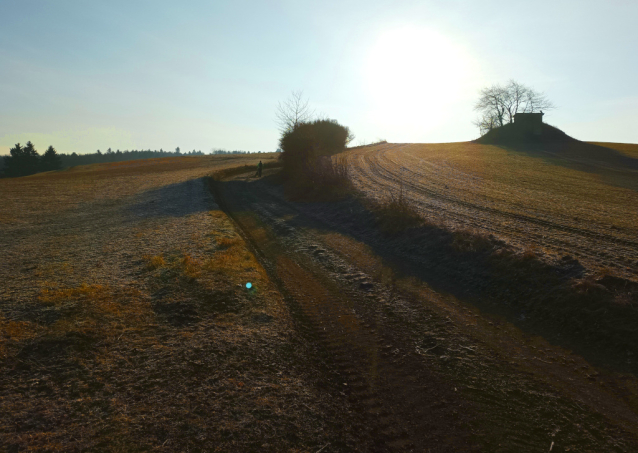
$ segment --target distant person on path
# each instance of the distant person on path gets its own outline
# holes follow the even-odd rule
[[[263,165],[261,161],[259,161],[259,163],[257,167],[257,176],[260,177],[262,176],[262,173]]]

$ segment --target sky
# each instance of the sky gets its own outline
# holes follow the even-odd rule
[[[227,1],[107,0],[0,0],[0,154],[6,154],[15,143],[31,140],[41,153],[50,145],[64,153],[135,149],[228,150],[273,151],[278,147],[279,132],[274,115],[278,103],[286,100],[294,90],[301,90],[317,113],[349,127],[355,136],[354,145],[377,141],[439,143],[471,140],[478,137],[474,106],[481,88],[513,79],[544,93],[558,108],[547,112],[544,120],[580,140],[638,143],[638,0],[542,0],[538,1],[452,0]]]

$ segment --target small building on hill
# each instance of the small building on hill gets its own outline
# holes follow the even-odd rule
[[[522,130],[533,135],[542,135],[542,123],[543,113],[542,111],[539,113],[516,113],[514,116],[514,123],[517,129]]]

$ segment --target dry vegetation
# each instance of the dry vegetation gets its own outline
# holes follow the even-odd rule
[[[623,383],[605,375],[612,390],[599,388],[588,363],[557,348],[553,353],[563,365],[555,366],[534,346],[522,355],[516,328],[487,320],[426,287],[430,284],[471,298],[482,309],[511,299],[502,315],[538,333],[561,345],[611,353],[627,370],[634,370],[636,284],[620,278],[636,279],[638,196],[627,173],[611,185],[608,173],[572,168],[568,156],[543,155],[479,144],[403,145],[383,143],[352,149],[319,174],[327,180],[350,181],[365,194],[363,206],[353,197],[334,203],[290,203],[272,177],[256,181],[251,170],[262,159],[266,168],[279,166],[275,155],[171,158],[97,165],[0,181],[4,201],[0,215],[0,451],[320,451],[370,450],[373,445],[430,445],[431,434],[444,445],[466,445],[470,431],[491,437],[477,442],[500,447],[499,429],[522,434],[507,445],[545,445],[560,424],[564,445],[633,445],[635,402],[632,376]],[[368,267],[382,265],[372,250],[417,274],[428,292],[414,296],[414,307],[407,307],[406,294],[417,284],[401,289],[393,270],[376,278]],[[210,195],[211,173],[221,178],[243,175],[215,188],[252,242],[248,245]],[[372,375],[359,372],[360,346],[370,351]],[[597,406],[616,424],[629,432],[608,430]],[[538,357],[542,371],[529,382],[519,368],[535,370]],[[638,147],[606,144],[629,157]],[[439,304],[446,313],[441,317],[419,311]],[[337,252],[312,236],[318,227]],[[466,427],[466,415],[487,423]],[[515,412],[502,409],[512,397],[517,401]],[[351,191],[350,182],[339,186],[339,198]],[[336,362],[339,378],[333,383],[329,369]],[[397,359],[395,355],[416,347],[416,353]],[[579,272],[579,263],[572,256],[591,268],[589,273]],[[466,401],[485,409],[471,414]],[[339,253],[348,255],[354,262],[340,262]],[[491,338],[468,344],[470,336]],[[259,243],[260,261],[251,251]],[[490,357],[492,348],[506,359]],[[543,432],[527,433],[533,424]],[[389,414],[376,418],[380,407]]]
[[[542,253],[532,245],[520,251],[479,230],[461,229],[450,230],[416,217],[414,227],[396,231],[379,231],[379,224],[405,221],[402,211],[412,211],[399,190],[393,198],[381,191],[379,207],[370,208],[366,198],[349,197],[338,202],[297,202],[287,199],[284,188],[268,178],[258,181],[239,176],[215,186],[225,207],[260,252],[260,260],[287,294],[289,307],[315,335],[314,342],[332,358],[355,413],[360,415],[377,414],[365,418],[358,448],[365,451],[409,451],[548,451],[553,444],[553,451],[633,451],[636,421],[635,377],[594,368],[587,360],[631,373],[635,372],[636,341],[635,286],[610,290],[616,280],[596,275],[579,287],[573,277],[580,274],[580,265],[568,259],[559,266],[547,265],[537,259]]]
[[[24,178],[0,180],[3,202],[1,210],[0,311],[0,451],[223,451],[252,450],[278,451],[320,447],[335,437],[327,423],[333,403],[313,388],[316,372],[308,364],[304,346],[294,338],[292,324],[281,297],[228,219],[215,205],[202,178],[215,170],[272,161],[274,155],[231,157],[185,157],[89,166]]]
[[[415,204],[407,200],[405,196],[402,182],[397,195],[391,191],[384,200],[372,199],[367,202],[369,208],[375,215],[379,228],[386,233],[391,234],[399,233],[407,229],[421,225],[425,222]]]
[[[471,230],[483,235],[494,235],[528,254],[532,253],[551,261],[567,256],[575,257],[588,268],[595,270],[606,268],[614,275],[638,281],[638,172],[632,168],[621,168],[611,161],[600,160],[600,147],[590,146],[583,155],[576,145],[563,149],[506,149],[501,147],[471,143],[451,143],[447,144],[383,144],[352,149],[347,153],[355,186],[369,197],[382,199],[387,192],[397,193],[402,180],[406,199],[415,205],[429,222],[454,230]],[[624,156],[635,156],[637,145],[603,144],[622,152]],[[609,155],[618,152],[608,148]]]

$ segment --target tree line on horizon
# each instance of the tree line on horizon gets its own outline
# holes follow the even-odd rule
[[[58,153],[53,146],[49,146],[44,154],[40,155],[31,141],[23,146],[19,143],[9,150],[11,154],[0,160],[0,174],[10,177],[25,176],[40,172],[56,170],[81,165],[165,157],[194,156],[205,155],[202,151],[192,150],[183,154],[178,146],[175,151],[153,150],[137,150],[113,151],[110,147],[103,154],[99,149],[95,153],[79,154],[74,152],[70,154]],[[210,154],[247,154],[247,151],[236,150],[232,151],[221,149],[213,149]]]

